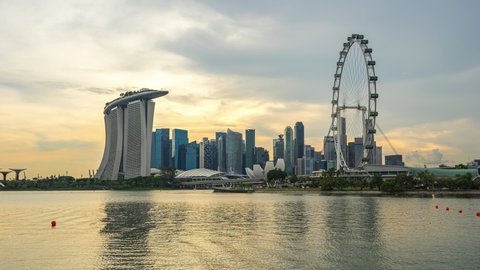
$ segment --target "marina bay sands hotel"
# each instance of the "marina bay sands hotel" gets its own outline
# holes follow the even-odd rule
[[[106,136],[106,140],[103,158],[95,176],[97,179],[108,180],[126,179],[140,176],[146,176],[150,175],[150,167],[152,136],[152,129],[155,103],[151,100],[166,95],[169,91],[160,91],[143,88],[138,91],[129,91],[121,95],[121,97],[107,103],[104,109],[104,116]]]

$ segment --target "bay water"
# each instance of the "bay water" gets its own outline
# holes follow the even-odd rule
[[[480,269],[480,218],[474,214],[480,210],[480,199],[440,198],[435,199],[419,198],[341,196],[324,196],[317,194],[288,194],[264,193],[242,194],[216,193],[205,191],[40,191],[0,192],[0,269],[379,269]],[[50,223],[53,219],[58,224],[52,228]]]

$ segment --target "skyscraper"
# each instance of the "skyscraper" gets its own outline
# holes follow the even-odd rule
[[[223,132],[216,132],[216,139],[218,152],[217,157],[218,155],[218,171],[226,172],[227,171],[227,167],[226,148],[226,139],[227,133]]]
[[[347,146],[347,161],[346,161],[349,168],[353,168],[356,166],[355,161],[355,142],[349,142]]]
[[[153,138],[152,143],[152,154],[151,167],[157,169],[170,167],[171,161],[171,157],[170,140],[169,136],[170,130],[167,128],[163,128],[161,129],[156,129],[152,134]]]
[[[303,158],[304,160],[304,167],[305,165],[304,171],[304,175],[306,175],[308,176],[312,174],[314,166],[315,152],[315,148],[309,145],[305,145],[305,149],[304,152],[305,154]]]
[[[283,134],[279,134],[277,139],[273,139],[273,155],[274,163],[276,163],[279,158],[283,159],[284,157],[284,143]]]
[[[186,164],[185,165],[185,160],[186,156],[181,153],[182,146],[186,146],[188,143],[188,132],[187,130],[177,129],[173,129],[172,132],[172,157],[173,165],[176,169],[185,170]],[[183,150],[186,151],[186,149]]]
[[[186,151],[185,152],[185,169],[183,170],[189,170],[199,168],[198,163],[198,158],[199,160],[198,154],[199,150],[198,145],[196,141],[192,142],[191,142],[186,145],[185,146]]]
[[[251,169],[253,169],[254,160],[255,142],[255,130],[253,129],[246,129],[245,132],[246,141],[245,156],[245,167],[247,167]]]
[[[104,111],[104,115],[106,134],[106,140],[103,157],[97,173],[95,177],[104,180],[126,179],[141,176],[146,176],[150,175],[152,134],[151,130],[153,125],[154,107],[155,103],[151,100],[168,94],[168,91],[160,91],[143,88],[138,91],[130,91],[123,94],[118,98],[106,104]]]
[[[265,165],[268,160],[269,162],[269,152],[265,149],[262,147],[255,147],[255,164],[259,164],[262,168],[265,168]]]
[[[285,171],[288,175],[293,173],[294,161],[294,153],[293,136],[293,132],[292,127],[288,126],[285,128],[284,135],[285,135],[284,142],[284,153],[285,167]]]
[[[345,160],[346,163],[347,161],[347,143],[346,124],[346,118],[344,117],[340,117],[339,120],[340,120],[338,124],[337,122],[338,128],[338,137],[340,144],[340,148],[343,156]]]
[[[372,164],[381,165],[383,164],[383,155],[382,146],[378,146],[375,148],[374,157],[374,163]]]
[[[323,147],[324,157],[327,162],[327,164],[335,164],[334,168],[335,167],[336,169],[336,159],[337,159],[333,136],[325,136],[324,138]]]
[[[202,142],[199,145],[199,167],[201,168],[205,168],[213,170],[217,170],[218,168],[218,155],[217,142],[214,140],[208,140],[208,138],[203,138]]]
[[[304,126],[302,122],[296,122],[295,126],[294,127],[294,133],[295,147],[294,145],[295,151],[295,158],[302,158],[304,155]]]
[[[243,170],[242,147],[242,134],[238,132],[235,132],[229,129],[228,128],[226,138],[226,148],[227,168],[227,172],[231,172],[235,173],[242,174]]]
[[[361,165],[364,153],[363,139],[362,137],[359,137],[354,139],[354,146],[355,160],[354,162],[355,166],[353,167],[357,167]]]

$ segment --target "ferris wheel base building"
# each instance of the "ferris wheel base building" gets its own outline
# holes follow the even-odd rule
[[[169,91],[161,91],[144,88],[137,91],[130,91],[121,95],[121,97],[107,103],[104,109],[104,115],[106,138],[104,153],[101,163],[95,177],[102,180],[109,180],[126,179],[141,176],[146,176],[150,175],[150,167],[153,119],[155,104],[152,99],[166,95]]]

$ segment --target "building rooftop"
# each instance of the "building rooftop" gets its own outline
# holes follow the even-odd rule
[[[137,91],[128,91],[124,93],[118,98],[110,102],[106,103],[104,110],[104,114],[108,114],[112,109],[118,106],[126,105],[131,102],[137,100],[147,100],[157,98],[168,94],[168,91],[162,90],[156,90],[145,88],[143,88]]]
[[[225,174],[226,173],[218,171],[202,168],[198,168],[200,169],[194,169],[186,171],[185,171],[181,173],[175,177],[176,179],[193,178],[207,178],[221,176]]]

